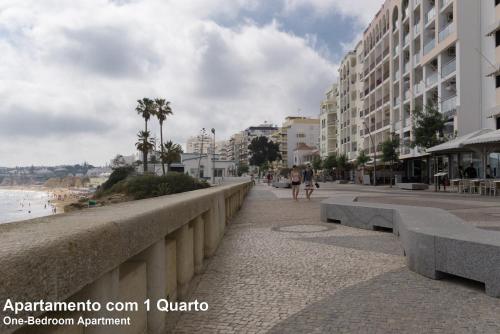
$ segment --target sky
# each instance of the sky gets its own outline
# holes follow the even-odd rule
[[[329,86],[336,81],[338,64],[344,53],[354,46],[368,23],[383,4],[381,0],[72,0],[0,0],[0,166],[56,165],[86,162],[102,166],[117,154],[128,155],[134,153],[137,134],[144,126],[144,121],[135,111],[138,99],[161,97],[171,102],[173,113],[165,122],[163,138],[185,145],[187,137],[199,134],[201,128],[216,128],[216,140],[227,139],[234,133],[265,122],[279,124],[289,115],[318,116],[320,102]],[[153,135],[159,137],[157,121],[152,119],[150,125]]]

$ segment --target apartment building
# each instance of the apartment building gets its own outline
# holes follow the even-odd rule
[[[201,135],[197,136],[193,136],[187,139],[186,148],[186,153],[190,153],[205,154],[210,153],[212,152],[213,142],[213,138],[212,138],[208,135]]]
[[[294,164],[294,150],[298,148],[300,144],[304,144],[312,148],[318,149],[320,146],[320,120],[299,116],[295,117],[289,116],[285,120],[281,128],[272,135],[271,138],[279,143],[281,156],[282,159],[280,164],[277,164],[281,167],[286,167],[291,168]]]
[[[499,117],[500,57],[500,36],[497,32],[500,28],[500,11],[497,0],[387,0],[363,33],[363,39],[353,51],[346,54],[339,68],[338,151],[347,154],[352,161],[362,148],[372,155],[377,151],[380,157],[380,144],[394,134],[400,138],[402,145],[400,155],[405,161],[406,170],[409,177],[424,177],[428,169],[422,149],[409,147],[415,136],[412,121],[414,111],[432,106],[438,109],[445,117],[447,121],[443,136],[450,138],[463,135],[485,128],[495,128],[500,125]]]
[[[337,153],[337,130],[338,88],[338,84],[333,84],[326,93],[325,100],[321,101],[320,108],[320,157],[326,157],[329,155]]]

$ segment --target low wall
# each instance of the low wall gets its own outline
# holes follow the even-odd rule
[[[42,316],[41,312],[25,312],[17,316],[3,310],[6,300],[29,302],[41,300],[48,301],[85,301],[89,299],[97,302],[120,301],[137,301],[141,306],[147,298],[154,304],[157,299],[183,300],[194,275],[203,269],[203,260],[213,255],[224,233],[226,225],[240,207],[251,186],[250,181],[150,199],[130,202],[26,221],[0,225],[0,293],[1,317]],[[131,317],[132,326],[93,326],[21,327],[17,333],[164,333],[166,326],[166,313],[158,311],[146,312],[145,307],[136,312],[114,312],[117,317]],[[0,333],[13,333],[20,326],[6,326],[0,321]],[[74,313],[42,315],[76,319],[82,314]],[[109,312],[99,311],[94,316],[110,317]]]
[[[364,229],[391,228],[400,239],[409,269],[432,279],[439,279],[445,274],[450,274],[485,283],[486,294],[495,297],[500,297],[500,233],[483,230],[465,222],[446,211],[437,208],[402,206],[357,202],[355,197],[328,198],[321,203],[321,217],[324,222],[333,220],[345,225]]]

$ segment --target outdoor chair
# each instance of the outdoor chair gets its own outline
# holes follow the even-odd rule
[[[466,179],[461,179],[459,183],[459,192],[462,193],[469,192],[469,194],[471,190],[470,185],[471,185],[470,180]]]
[[[491,183],[493,183],[489,180],[484,180],[480,181],[480,194],[483,195],[491,195]]]
[[[492,196],[492,195],[495,196],[497,195],[497,183],[492,180],[490,180],[490,184],[489,195]]]

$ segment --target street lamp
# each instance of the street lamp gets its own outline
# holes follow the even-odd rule
[[[215,183],[215,128],[212,128],[211,131],[213,135],[213,144],[212,161],[212,185],[216,184]]]
[[[198,166],[198,179],[202,178],[201,177],[201,171],[200,169],[201,165],[201,161],[203,153],[203,147],[204,139],[206,135],[206,131],[205,128],[202,128],[201,133],[201,146],[199,159]]]
[[[365,121],[363,121],[363,125],[364,125],[366,130],[368,133],[370,140],[371,140],[374,152],[374,168],[373,179],[374,177],[373,185],[376,186],[376,148],[375,143],[372,136],[371,132],[368,127]]]

